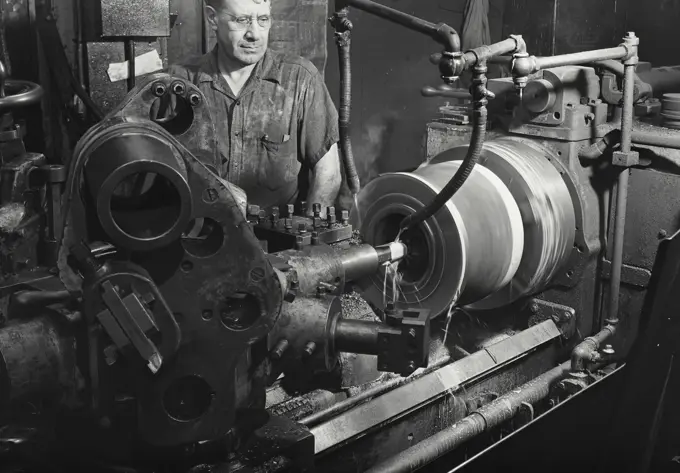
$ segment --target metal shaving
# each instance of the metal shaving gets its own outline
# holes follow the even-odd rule
[[[373,311],[366,301],[362,298],[360,294],[354,291],[341,295],[341,304],[344,317],[350,319],[376,319],[375,313]]]
[[[349,241],[350,246],[351,245],[359,245],[363,244],[363,240],[360,234],[359,230],[353,230],[352,235]]]

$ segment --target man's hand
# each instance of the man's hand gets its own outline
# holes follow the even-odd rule
[[[313,216],[313,211],[312,206],[315,202],[321,204],[321,217],[326,219],[326,208],[334,205],[337,196],[342,182],[339,154],[337,144],[335,144],[330,149],[316,164],[312,171],[312,176],[310,188],[307,198],[307,216]]]

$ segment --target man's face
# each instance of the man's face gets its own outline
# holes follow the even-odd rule
[[[267,49],[271,22],[271,0],[224,0],[223,7],[216,9],[207,6],[209,23],[216,32],[217,38],[221,53],[244,66],[255,64],[262,58]]]

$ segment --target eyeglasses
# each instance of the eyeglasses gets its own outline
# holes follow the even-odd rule
[[[225,12],[223,13],[231,18],[229,23],[232,30],[245,30],[249,28],[252,24],[255,18],[248,16],[236,16]],[[256,19],[257,23],[261,28],[265,29],[269,29],[271,26],[271,16],[263,15],[265,16],[258,16]]]

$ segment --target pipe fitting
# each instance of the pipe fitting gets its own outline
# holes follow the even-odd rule
[[[639,39],[634,32],[628,32],[623,39],[624,42],[619,46],[626,48],[627,53],[622,59],[623,65],[637,65],[639,61],[638,53]]]
[[[514,40],[516,44],[515,51],[516,54],[527,54],[527,47],[526,43],[523,38],[522,35],[509,35],[510,38]]]
[[[434,39],[443,45],[444,45],[446,52],[461,52],[461,41],[459,36],[455,29],[444,23],[441,23],[437,25]]]
[[[616,324],[605,326],[600,332],[592,336],[586,338],[573,349],[571,355],[571,372],[580,372],[585,371],[587,362],[588,363],[599,361],[600,357],[598,350],[600,345],[616,333]]]
[[[539,71],[539,67],[535,56],[531,56],[525,52],[519,52],[514,54],[511,69],[513,77],[526,77]]]

